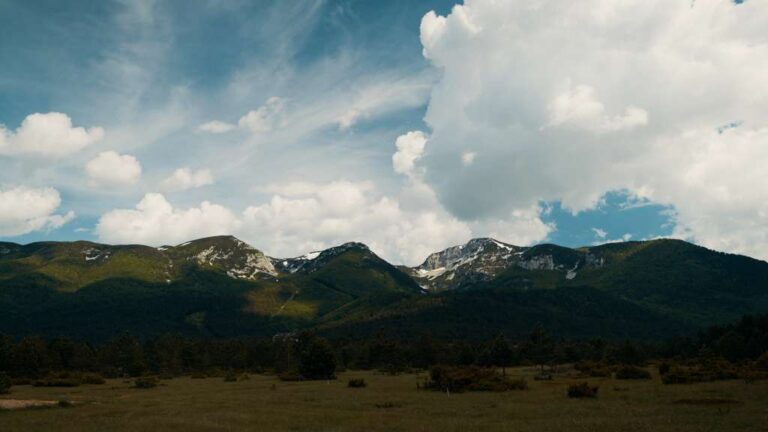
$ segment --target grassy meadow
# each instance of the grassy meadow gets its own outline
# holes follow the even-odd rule
[[[450,394],[417,389],[417,384],[424,381],[426,373],[391,376],[369,371],[352,371],[341,373],[336,381],[282,382],[273,376],[253,375],[246,381],[225,382],[223,378],[194,379],[186,377],[162,381],[160,386],[152,389],[135,389],[129,380],[109,380],[103,385],[86,385],[70,388],[51,388],[16,386],[0,399],[71,401],[75,406],[0,411],[0,430],[4,432],[19,431],[268,431],[651,431],[768,431],[768,380],[750,384],[738,380],[686,385],[663,385],[654,373],[654,380],[634,381],[590,377],[589,382],[600,386],[597,399],[570,399],[565,396],[567,386],[584,380],[566,374],[549,381],[532,381],[533,370],[519,368],[506,371],[510,376],[529,378],[529,390],[500,393],[481,392]],[[365,379],[366,388],[347,388],[347,381],[354,378]]]

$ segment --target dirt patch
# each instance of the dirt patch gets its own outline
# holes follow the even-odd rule
[[[744,403],[737,400],[730,399],[714,398],[702,398],[700,399],[682,399],[674,401],[673,404],[694,405],[714,406],[731,405],[738,405]]]
[[[29,400],[7,399],[0,399],[0,409],[6,409],[10,410],[19,409],[32,408],[51,407],[59,405],[57,401],[43,400]]]

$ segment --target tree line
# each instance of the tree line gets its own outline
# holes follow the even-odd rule
[[[328,340],[310,332],[283,334],[270,338],[198,339],[169,334],[142,340],[130,334],[123,334],[103,343],[84,342],[64,337],[49,339],[31,335],[20,339],[0,335],[0,371],[14,377],[37,378],[56,371],[97,372],[107,377],[138,376],[149,374],[175,375],[214,370],[243,370],[274,373],[298,378],[331,378],[338,369],[377,369],[394,373],[410,369],[425,369],[437,364],[490,366],[502,368],[521,365],[545,366],[565,363],[600,362],[615,364],[641,364],[652,358],[693,358],[699,356],[715,356],[734,362],[754,360],[768,350],[768,315],[745,317],[737,323],[709,328],[695,336],[658,342],[614,341],[597,338],[586,340],[568,340],[556,338],[542,330],[534,330],[525,339],[511,340],[500,335],[488,341],[441,340],[425,335],[411,340],[395,339],[379,335],[365,339],[340,338]]]

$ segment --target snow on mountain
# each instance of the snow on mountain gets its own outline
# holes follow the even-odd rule
[[[531,271],[539,270],[560,271],[564,273],[563,278],[570,280],[577,278],[579,269],[587,267],[599,267],[604,264],[604,260],[593,255],[587,250],[575,250],[552,245],[541,245],[530,247],[515,246],[490,238],[476,238],[463,245],[454,246],[432,254],[419,266],[409,269],[412,277],[416,278],[425,289],[436,290],[458,289],[470,286],[476,283],[490,280],[506,270],[515,267]]]

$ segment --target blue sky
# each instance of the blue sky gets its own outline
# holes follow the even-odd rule
[[[729,223],[763,222],[762,186],[742,197],[741,173],[758,182],[764,126],[757,120],[766,98],[749,99],[742,86],[760,90],[767,83],[757,77],[765,52],[760,26],[767,14],[756,6],[717,0],[686,1],[660,12],[634,2],[616,8],[591,0],[578,9],[555,0],[534,7],[522,1],[504,4],[475,0],[453,10],[456,1],[227,1],[0,1],[0,172],[0,208],[9,209],[0,221],[0,239],[17,242],[84,239],[120,243],[172,244],[200,236],[232,233],[273,255],[295,255],[346,241],[364,241],[392,261],[416,263],[433,250],[485,235],[520,244],[551,242],[571,246],[672,235],[730,251],[762,256],[767,234],[760,230],[758,247]],[[672,30],[685,20],[703,42],[722,39],[725,48],[701,48],[701,60],[725,71],[717,78],[686,58],[689,49]],[[726,183],[718,146],[739,146],[734,182]],[[724,107],[718,111],[699,101],[690,81],[712,88],[711,103]],[[651,56],[650,40],[669,53],[669,64]],[[666,81],[631,76],[633,67],[650,75],[673,77]],[[650,96],[663,84],[674,103]],[[739,72],[726,68],[743,55],[749,59]],[[717,139],[717,127],[735,124]]]

